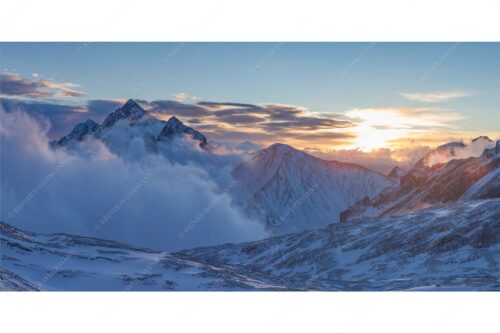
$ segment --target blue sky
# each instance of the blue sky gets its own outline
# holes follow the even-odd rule
[[[148,100],[178,99],[183,102],[195,103],[201,101],[249,103],[258,105],[265,103],[294,105],[306,108],[310,114],[326,112],[344,120],[347,110],[358,109],[369,110],[398,109],[397,114],[403,114],[405,109],[427,109],[427,120],[435,112],[444,112],[438,121],[454,125],[453,133],[466,132],[497,133],[500,120],[500,43],[232,43],[1,43],[1,72],[15,73],[24,78],[75,83],[86,96],[72,96],[70,103],[77,103],[89,100],[134,98]]]

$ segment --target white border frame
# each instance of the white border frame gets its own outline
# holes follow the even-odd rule
[[[376,0],[323,1],[319,0],[296,1],[256,0],[249,1],[215,0],[210,1],[194,0],[157,1],[147,0],[136,1],[112,0],[101,1],[27,0],[0,0],[0,40],[5,41],[368,41],[495,41],[500,39],[498,14],[500,10],[500,2],[496,0],[455,1],[449,0]]]
[[[189,0],[164,2],[145,0],[135,2],[127,1],[0,0],[0,41],[498,41],[500,37],[500,0],[451,1],[421,0],[417,1],[389,0],[367,1],[353,0],[340,2],[309,0],[304,2],[259,0],[240,2],[225,0],[199,1]],[[446,292],[410,293],[361,292],[349,293],[328,292],[324,293],[271,292],[257,293],[222,292],[108,293],[0,293],[0,327],[4,332],[19,331],[81,332],[184,331],[250,332],[291,331],[389,332],[498,332],[499,293]]]

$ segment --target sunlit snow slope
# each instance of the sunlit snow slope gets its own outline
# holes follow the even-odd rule
[[[383,189],[396,184],[395,180],[358,165],[333,161],[325,161],[307,154],[290,146],[282,144],[275,144],[259,152],[250,160],[245,162],[232,172],[237,185],[233,187],[232,193],[239,205],[243,207],[246,213],[253,217],[265,222],[267,228],[275,234],[282,234],[320,227],[339,221],[339,213],[361,199],[378,195]]]

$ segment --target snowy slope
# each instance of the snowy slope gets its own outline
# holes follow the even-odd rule
[[[476,198],[485,198],[500,197],[500,167],[487,174],[475,183],[462,195],[461,199],[468,200]]]
[[[158,252],[109,241],[63,234],[37,234],[23,231],[0,223],[2,256],[0,274],[0,289],[5,290],[398,290],[500,290],[500,198],[457,203],[411,213],[405,216],[355,220],[345,223],[332,224],[324,228],[270,238],[260,241],[200,248],[174,253]]]
[[[236,272],[223,268],[177,257],[171,254],[153,251],[116,242],[64,234],[37,234],[23,231],[1,222],[1,249],[0,290],[64,290],[68,291],[87,290],[129,291],[142,290],[238,290],[282,289],[280,285],[275,283],[271,277],[254,272],[250,277],[243,270]]]
[[[395,185],[396,182],[392,179],[358,165],[331,161],[325,161],[283,144],[274,144],[256,154],[233,171],[233,176],[237,182],[232,191],[237,203],[244,208],[245,212],[251,216],[265,222],[268,229],[275,234],[283,234],[311,228],[321,227],[331,223],[339,221],[339,213],[357,201],[366,197],[374,197],[384,188]]]
[[[395,168],[390,169],[392,170],[387,174],[387,176],[398,180],[406,174],[406,171],[402,169],[397,166],[393,167]]]
[[[400,215],[416,210],[439,204],[454,202],[461,200],[496,198],[500,196],[500,175],[498,171],[500,167],[500,152],[495,148],[486,148],[479,157],[455,158],[448,160],[452,155],[456,157],[458,147],[465,148],[463,144],[451,143],[439,147],[425,156],[404,176],[400,180],[400,186],[383,192],[377,197],[370,201],[359,202],[340,214],[342,222],[350,218],[365,216],[377,216]],[[446,163],[435,163],[429,162],[444,158],[448,159]]]
[[[437,207],[409,214],[405,216],[355,220],[347,223],[331,224],[325,228],[248,243],[195,249],[183,251],[187,258],[228,267],[245,267],[292,281],[300,281],[311,289],[342,290],[396,290],[417,288],[428,289],[500,290],[500,199],[479,201],[472,201]]]

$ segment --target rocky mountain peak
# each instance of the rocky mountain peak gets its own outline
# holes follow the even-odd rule
[[[131,99],[129,99],[123,106],[117,109],[108,115],[104,120],[102,124],[103,128],[109,127],[121,119],[127,119],[130,121],[135,121],[143,117],[147,113],[138,103]]]
[[[204,147],[207,143],[207,139],[203,134],[196,130],[183,124],[180,120],[173,116],[168,120],[160,133],[157,138],[158,141],[168,141],[181,134],[186,134],[190,136],[195,140],[200,141],[199,146]]]
[[[488,136],[480,136],[472,140],[472,142],[482,141],[493,142]]]
[[[99,130],[100,126],[94,121],[90,119],[85,120],[87,121],[77,124],[71,132],[67,135],[57,140],[50,143],[53,146],[62,146],[72,140],[80,141],[84,139],[87,135],[95,135]]]

